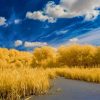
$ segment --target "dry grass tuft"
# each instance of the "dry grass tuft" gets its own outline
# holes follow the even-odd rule
[[[50,86],[49,83],[49,81],[48,77],[43,69],[37,69],[25,68],[21,68],[19,69],[10,69],[0,70],[0,98],[5,99],[16,100],[26,96],[35,94],[35,95],[39,94],[43,94],[46,93]]]

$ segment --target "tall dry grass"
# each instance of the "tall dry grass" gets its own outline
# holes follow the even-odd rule
[[[9,69],[1,70],[0,68],[0,98],[2,98],[4,100],[4,99],[13,100],[19,100],[24,97],[26,96],[33,95],[41,94],[46,93],[50,86],[48,76],[43,69],[39,69],[25,68],[17,68],[13,69]]]
[[[53,68],[41,69],[23,68],[19,68],[11,69],[0,70],[0,98],[3,100],[21,100],[21,99],[26,97],[27,96],[35,95],[39,95],[47,93],[48,89],[49,89],[51,84],[50,83],[50,79],[53,79],[59,77],[65,77],[63,78],[78,80],[90,82],[100,83],[100,68],[73,68],[66,67],[62,68]]]

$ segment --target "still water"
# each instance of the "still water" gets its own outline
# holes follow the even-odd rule
[[[79,81],[71,80],[60,78],[58,79],[57,79],[53,81],[54,85],[52,89],[50,90],[48,95],[40,96],[34,96],[29,99],[32,100],[100,100],[100,84],[90,83]]]

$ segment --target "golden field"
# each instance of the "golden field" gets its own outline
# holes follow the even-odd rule
[[[39,48],[36,48],[32,53],[19,51],[12,49],[11,50],[5,49],[0,49],[0,99],[3,100],[20,100],[28,96],[35,95],[41,95],[47,93],[49,88],[51,87],[51,79],[58,77],[63,77],[68,79],[72,79],[85,81],[92,82],[100,83],[100,47],[93,46],[89,45],[82,45],[74,44],[76,45],[62,46],[56,49],[48,46]]]

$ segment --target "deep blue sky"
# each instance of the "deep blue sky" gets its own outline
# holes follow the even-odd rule
[[[56,47],[62,44],[66,44],[72,42],[87,43],[95,45],[100,45],[100,17],[99,13],[96,17],[97,18],[89,18],[85,19],[85,15],[80,15],[69,17],[59,17],[58,15],[54,18],[56,18],[56,21],[52,22],[50,22],[47,20],[42,20],[32,18],[26,17],[27,12],[31,12],[31,13],[35,11],[42,11],[44,14],[44,16],[55,17],[52,15],[47,15],[44,10],[49,1],[51,1],[55,2],[54,6],[61,5],[61,0],[4,0],[0,0],[0,17],[5,18],[5,22],[1,22],[4,23],[0,25],[0,47],[13,48],[15,48],[21,50],[29,50],[32,46],[34,47],[40,45],[46,45],[48,44]],[[99,7],[97,8],[95,8],[95,9],[99,11]],[[27,41],[26,45],[25,47],[25,41],[26,43]],[[69,1],[70,0],[65,0],[67,1]],[[60,10],[59,13],[61,13]],[[29,46],[27,46],[27,45],[31,45]],[[77,0],[80,1],[82,0]]]

